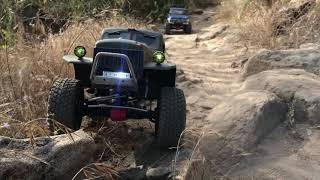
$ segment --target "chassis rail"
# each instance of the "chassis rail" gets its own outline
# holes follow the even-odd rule
[[[110,105],[104,104],[99,104],[97,105],[88,105],[88,108],[111,108],[122,109],[126,109],[136,111],[148,113],[148,112],[152,112],[154,111],[142,109],[133,107],[121,106]]]

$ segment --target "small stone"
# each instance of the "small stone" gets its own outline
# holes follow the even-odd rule
[[[308,129],[307,130],[307,135],[310,136],[312,135],[312,130]]]
[[[183,180],[183,177],[181,176],[175,176],[175,178],[173,179],[178,180]]]
[[[195,96],[189,96],[186,101],[187,101],[187,104],[193,104],[197,103],[197,102],[199,99],[199,97]]]
[[[170,174],[172,173],[170,172],[172,172],[170,168],[166,167],[161,167],[157,168],[152,168],[148,170],[147,171],[146,176],[148,180],[161,180],[168,179]]]

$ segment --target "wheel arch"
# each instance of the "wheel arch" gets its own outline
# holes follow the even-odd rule
[[[146,79],[147,77],[149,91],[147,97],[148,95],[148,99],[157,99],[160,95],[160,89],[164,87],[175,87],[176,85],[176,66],[175,64],[167,63],[159,64],[153,63],[149,63],[145,65],[144,72]]]
[[[88,57],[79,58],[73,55],[67,55],[63,57],[64,61],[68,63],[68,64],[72,64],[74,68],[74,71],[75,79],[79,80],[82,86],[86,87],[90,87],[91,85],[90,75],[91,73],[93,63],[93,59]]]

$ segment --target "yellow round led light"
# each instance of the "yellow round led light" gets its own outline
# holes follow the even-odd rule
[[[166,58],[165,59],[165,54],[163,52],[159,51],[158,51],[154,53],[153,56],[153,61],[158,64],[160,64],[164,62]]]
[[[82,46],[77,46],[74,50],[75,57],[76,56],[79,58],[81,58],[85,56],[86,54],[86,49]]]

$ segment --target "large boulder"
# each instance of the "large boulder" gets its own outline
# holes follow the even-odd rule
[[[70,135],[62,135],[50,137],[45,137],[37,138],[31,141],[28,139],[15,139],[4,137],[0,137],[0,177],[3,179],[30,179],[34,180],[51,179],[72,179],[79,169],[91,162],[95,152],[95,143],[93,138],[85,132],[80,130]]]
[[[285,120],[287,111],[287,105],[281,101],[282,100],[275,95],[267,92],[260,91],[247,92],[238,94],[223,102],[213,109],[212,113],[208,117],[207,121],[210,122],[205,128],[204,136],[201,141],[199,146],[200,153],[207,164],[215,170],[214,172],[223,174],[227,172],[230,168],[240,160],[242,155],[253,147],[258,143],[276,127],[280,123]],[[214,167],[219,167],[217,172],[217,168]]]
[[[262,91],[260,90],[268,91],[275,94],[282,99],[291,106],[294,120],[299,121],[308,121],[312,123],[320,123],[320,77],[311,73],[306,72],[300,69],[281,69],[279,70],[273,70],[265,71],[247,78],[242,87],[242,91],[250,91],[255,90]]]
[[[282,50],[263,50],[258,53],[254,56],[250,58],[248,62],[245,65],[242,74],[242,78],[244,79],[251,75],[256,74],[263,71],[274,69],[291,69],[289,68],[303,69],[309,72],[319,75],[320,73],[320,50],[317,45],[314,45],[315,48],[311,48],[309,44],[308,46],[300,49]]]

